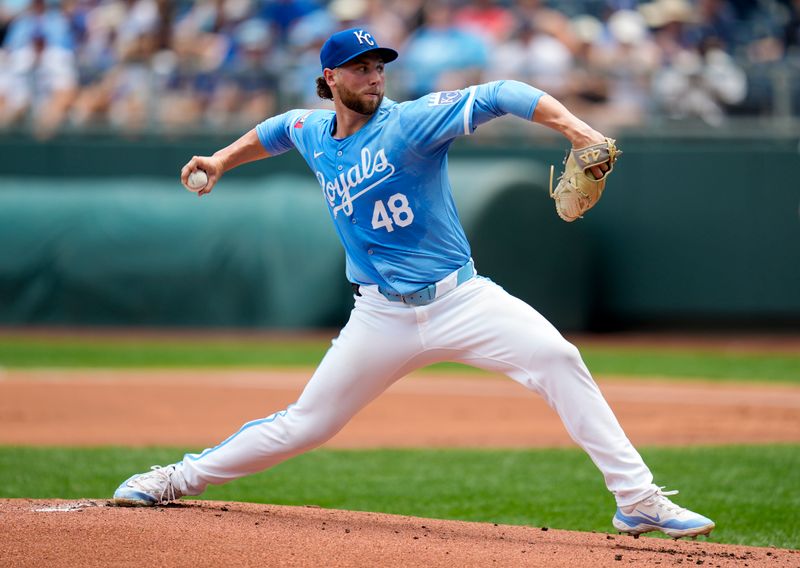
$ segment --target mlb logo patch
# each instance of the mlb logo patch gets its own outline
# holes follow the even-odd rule
[[[308,117],[314,111],[312,110],[303,115],[294,125],[294,128],[303,128],[304,123]]]
[[[462,93],[458,91],[444,91],[431,94],[429,100],[428,105],[431,106],[447,105],[456,103],[463,97]]]

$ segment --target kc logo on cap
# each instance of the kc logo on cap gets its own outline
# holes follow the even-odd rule
[[[366,32],[360,29],[353,32],[360,44],[366,43],[371,46],[375,46],[376,45],[370,33]]]
[[[324,44],[320,53],[320,61],[323,70],[327,68],[332,69],[338,67],[367,52],[374,52],[386,63],[397,59],[398,54],[394,49],[380,47],[372,34],[361,28],[351,28],[333,34]]]

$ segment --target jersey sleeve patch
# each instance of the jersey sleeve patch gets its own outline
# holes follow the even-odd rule
[[[309,111],[302,115],[294,124],[294,128],[297,129],[303,128],[304,125],[307,119],[314,111],[315,110],[309,110]]]
[[[445,91],[441,92],[436,92],[429,95],[428,106],[436,106],[456,104],[463,96],[462,92],[458,91]]]
[[[256,132],[262,145],[270,155],[275,156],[290,150],[295,147],[295,138],[298,138],[296,129],[300,129],[312,112],[304,109],[296,109],[267,119],[256,126]]]

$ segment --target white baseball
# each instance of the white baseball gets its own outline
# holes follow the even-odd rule
[[[197,169],[190,174],[188,178],[187,184],[187,188],[192,191],[199,191],[207,185],[208,181],[208,177],[205,171],[201,169]]]

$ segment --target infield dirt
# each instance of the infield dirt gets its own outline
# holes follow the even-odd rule
[[[177,370],[10,370],[0,373],[0,444],[93,446],[106,444],[136,446],[163,445],[209,446],[220,442],[246,422],[279,411],[297,398],[312,371]],[[401,380],[368,406],[326,445],[330,447],[545,447],[573,445],[555,412],[539,397],[503,376],[419,373]],[[635,445],[667,445],[800,442],[800,387],[789,385],[714,383],[603,378],[599,385]],[[701,428],[697,428],[697,416],[707,417]],[[142,404],[131,404],[132,393]]]

